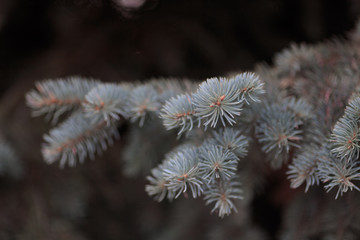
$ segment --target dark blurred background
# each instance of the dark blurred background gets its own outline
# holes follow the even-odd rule
[[[76,74],[95,77],[107,81],[129,80],[163,76],[175,76],[197,78],[219,75],[232,71],[251,69],[256,62],[263,61],[269,62],[274,54],[292,42],[317,42],[333,36],[340,36],[353,27],[360,8],[358,0],[246,0],[231,1],[129,0],[39,0],[35,1],[25,0],[0,0],[0,65],[1,89],[5,89],[15,80],[30,81]]]
[[[156,239],[161,236],[165,239],[205,239],[207,227],[196,215],[192,221],[188,220],[187,231],[174,228],[178,216],[184,216],[185,209],[198,208],[205,217],[209,217],[209,207],[202,209],[203,203],[198,204],[192,199],[178,201],[180,208],[173,210],[171,204],[154,202],[144,191],[144,175],[132,180],[122,176],[119,156],[124,140],[117,143],[103,156],[72,169],[59,170],[57,166],[49,166],[44,163],[40,154],[41,135],[50,129],[52,125],[43,123],[43,118],[30,118],[30,111],[25,105],[24,95],[38,80],[76,75],[98,78],[108,82],[143,80],[155,77],[187,77],[201,80],[207,77],[224,75],[229,72],[252,69],[255,63],[266,62],[270,64],[274,54],[293,42],[316,43],[335,36],[344,37],[354,26],[360,11],[360,0],[244,0],[224,1],[196,0],[190,1],[178,0],[0,0],[0,107],[1,131],[18,152],[26,170],[23,179],[16,181],[0,178],[0,239]],[[254,217],[270,237],[275,236],[281,221],[279,213],[271,204],[267,205],[260,201],[260,209],[254,212],[272,217]],[[222,222],[212,215],[212,221]],[[265,197],[273,198],[268,192]]]

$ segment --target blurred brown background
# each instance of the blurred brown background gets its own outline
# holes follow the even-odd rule
[[[339,36],[352,28],[357,17],[360,3],[355,0],[265,0],[212,1],[148,0],[59,0],[50,1],[46,0],[28,1],[20,0],[0,0],[0,65],[1,89],[5,89],[16,79],[30,81],[76,74],[95,77],[107,81],[129,80],[163,76],[176,76],[198,78],[224,74],[229,71],[251,69],[257,61],[270,61],[274,53],[287,46],[291,42],[316,42],[334,36]],[[132,10],[129,6],[136,6]]]

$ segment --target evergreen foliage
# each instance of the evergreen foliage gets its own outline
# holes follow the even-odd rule
[[[245,136],[241,134],[241,131],[236,129],[230,128],[222,128],[218,131],[213,131],[213,138],[214,144],[218,145],[230,151],[240,158],[244,158],[247,154],[248,149],[247,151],[248,145],[249,145],[248,140]]]
[[[171,191],[175,193],[175,198],[179,197],[181,193],[185,193],[189,187],[191,189],[192,195],[195,198],[201,195],[202,190],[202,183],[201,179],[198,174],[199,170],[198,150],[194,148],[184,149],[173,154],[163,163],[162,171],[166,182],[165,186]]]
[[[239,159],[231,152],[219,146],[213,145],[205,146],[200,150],[201,153],[199,157],[199,168],[204,180],[208,180],[208,183],[214,182],[218,179],[225,180],[223,181],[228,181],[234,176],[237,169],[237,164]]]
[[[360,138],[359,126],[360,110],[360,98],[358,97],[351,101],[348,105],[345,110],[345,114],[338,121],[335,125],[331,137],[332,147],[333,147],[331,151],[338,157],[347,159],[349,161],[354,158],[356,159],[359,158],[359,154],[360,148],[359,144]]]
[[[42,153],[45,159],[48,163],[52,163],[56,161],[59,161],[61,167],[64,167],[67,163],[71,166],[75,166],[78,160],[81,164],[87,157],[94,158],[96,153],[101,154],[105,149],[106,151],[108,145],[112,145],[113,139],[119,137],[116,125],[114,124],[109,125],[104,121],[93,122],[92,120],[79,113],[76,113],[62,123],[57,127],[51,130],[49,134],[43,136],[45,141],[42,147]]]
[[[128,125],[131,133],[123,155],[126,174],[133,176],[140,173],[149,174],[145,191],[157,201],[178,199],[181,195],[196,197],[203,196],[206,204],[215,204],[210,212],[216,212],[221,218],[238,209],[239,199],[250,198],[256,187],[255,180],[247,181],[260,168],[258,164],[266,164],[254,159],[265,157],[273,170],[286,166],[291,188],[298,188],[303,185],[305,192],[311,192],[311,186],[321,184],[327,192],[336,189],[335,199],[351,190],[360,190],[357,182],[360,178],[360,98],[359,93],[360,59],[358,51],[352,51],[359,48],[353,33],[353,40],[336,40],[317,45],[294,45],[275,56],[274,67],[259,65],[254,72],[246,72],[223,77],[213,77],[200,82],[193,82],[188,80],[164,79],[152,80],[145,83],[128,83],[114,84],[76,77],[43,81],[26,95],[27,103],[33,110],[34,115],[46,114],[52,117],[54,124],[64,112],[69,112],[68,118],[44,136],[43,157],[47,163],[59,162],[61,167],[68,165],[73,166],[78,162],[83,163],[86,158],[91,158],[107,149],[119,135],[117,128],[126,122],[135,123]],[[282,239],[289,239],[290,231]],[[163,127],[168,132],[158,131]],[[259,145],[262,152],[255,150]]]
[[[220,119],[223,126],[227,123],[231,125],[235,123],[234,116],[239,116],[241,111],[243,103],[239,96],[240,89],[231,81],[227,79],[223,78],[211,78],[201,84],[200,84],[199,88],[195,94],[193,95],[195,108],[195,115],[199,117],[203,121],[203,125],[206,126],[210,125],[211,127],[215,127]]]
[[[242,199],[242,191],[239,187],[242,185],[237,181],[233,180],[225,183],[221,183],[211,184],[205,192],[204,195],[205,195],[204,199],[206,200],[206,204],[209,204],[215,202],[215,206],[213,207],[212,212],[217,210],[219,217],[223,217],[230,214],[232,210],[233,211],[238,212],[232,200],[238,199]]]
[[[94,88],[86,94],[84,104],[83,102],[83,107],[86,114],[86,117],[91,118],[94,122],[98,122],[104,119],[109,125],[112,119],[119,120],[120,116],[126,117],[127,112],[125,108],[125,103],[128,99],[128,92],[120,86],[115,84],[103,84]]]
[[[302,139],[301,134],[302,132],[299,128],[299,123],[296,118],[295,114],[285,109],[279,105],[272,105],[263,109],[260,116],[259,115],[258,123],[256,127],[256,135],[259,141],[262,145],[262,150],[268,154],[271,163],[274,168],[279,168],[283,163],[287,161],[290,148],[298,148],[301,146],[297,143]]]
[[[175,99],[174,97],[167,101],[163,107],[162,110],[161,118],[163,118],[163,123],[166,129],[169,130],[176,128],[181,128],[178,133],[178,136],[185,132],[191,131],[194,126],[194,121],[196,121],[195,117],[195,113],[191,97],[186,94],[177,96]]]
[[[318,161],[318,153],[319,149],[311,146],[306,147],[293,158],[293,162],[289,165],[289,169],[287,173],[289,175],[288,178],[290,179],[292,188],[296,188],[306,182],[305,192],[307,192],[310,186],[315,185],[313,184],[319,185],[319,178],[316,173],[316,169]]]
[[[60,116],[66,112],[79,108],[84,101],[86,95],[93,87],[97,86],[100,82],[95,80],[78,77],[74,76],[63,79],[51,80],[47,80],[40,82],[36,84],[36,89],[29,92],[26,96],[26,100],[28,105],[33,109],[32,114],[35,116],[37,116],[45,114],[47,119],[53,119],[53,123],[55,124]]]
[[[140,86],[134,88],[131,92],[129,97],[129,101],[127,105],[128,111],[132,122],[139,121],[139,126],[143,126],[145,119],[146,115],[148,115],[159,110],[160,106],[160,99],[158,98],[158,94],[154,88],[150,85],[146,85]]]

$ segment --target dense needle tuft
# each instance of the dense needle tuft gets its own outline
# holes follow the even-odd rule
[[[290,97],[292,98],[285,98],[283,101],[286,107],[286,109],[291,111],[295,114],[296,118],[303,120],[308,120],[314,118],[313,110],[312,106],[307,103],[304,99],[300,98],[301,99],[297,99],[294,97]]]
[[[142,85],[144,86],[139,86],[134,89],[130,92],[130,95],[129,100],[127,105],[128,107],[128,111],[130,115],[132,123],[138,120],[139,120],[139,126],[143,126],[145,119],[146,115],[150,114],[149,113],[158,111],[160,108],[159,96],[157,92],[152,85]]]
[[[319,179],[316,173],[317,165],[318,161],[318,157],[317,153],[318,149],[310,147],[306,147],[298,154],[294,157],[293,162],[289,165],[289,169],[287,172],[288,178],[291,182],[291,188],[297,188],[305,182],[306,183],[305,192],[307,192],[310,186],[315,185],[313,184],[319,185]]]
[[[48,80],[36,83],[36,88],[27,93],[26,96],[27,105],[32,108],[32,114],[35,116],[46,114],[47,120],[52,118],[52,122],[55,124],[60,116],[66,112],[76,109],[81,106],[85,99],[85,95],[94,87],[100,84],[101,82],[92,79],[88,79],[76,76],[75,76],[62,79]]]
[[[76,166],[77,159],[82,164],[87,157],[94,158],[96,153],[101,154],[108,146],[113,144],[113,138],[120,138],[115,124],[108,125],[105,121],[95,122],[92,121],[80,113],[76,113],[67,120],[55,128],[51,130],[49,134],[44,135],[45,142],[42,147],[42,153],[46,162],[50,164],[56,161],[59,161],[61,167],[64,167],[66,163],[70,166]]]
[[[237,165],[239,160],[233,153],[228,150],[221,147],[222,146],[208,145],[204,145],[200,150],[200,157],[199,168],[200,172],[205,180],[209,183],[214,182],[218,179],[225,180],[230,180],[235,174],[237,169]]]
[[[86,116],[96,122],[98,121],[105,120],[109,125],[112,120],[119,120],[120,116],[127,117],[126,105],[128,98],[128,92],[119,85],[115,84],[106,83],[98,86],[92,89],[85,97],[86,101],[83,105]]]
[[[265,92],[264,88],[264,84],[261,80],[260,82],[259,76],[253,73],[246,72],[244,73],[238,74],[233,77],[229,79],[230,83],[234,85],[237,90],[239,98],[239,99],[243,100],[248,104],[250,104],[250,102],[260,102],[260,96],[264,94]]]
[[[231,211],[238,212],[233,201],[238,199],[242,199],[242,191],[240,188],[241,184],[236,179],[232,179],[232,180],[227,182],[218,184],[218,183],[211,184],[208,189],[204,192],[206,203],[207,205],[211,203],[215,202],[215,206],[213,208],[211,212],[218,212],[219,217],[223,218],[226,215],[230,215]]]
[[[168,181],[166,185],[170,191],[176,192],[175,198],[179,197],[181,193],[185,193],[189,187],[194,198],[200,196],[203,191],[202,186],[202,181],[199,175],[199,157],[198,150],[195,148],[190,148],[170,155],[170,158],[164,163],[163,168],[163,173],[167,181]]]
[[[336,124],[333,130],[333,134],[331,136],[331,140],[333,144],[332,147],[333,147],[331,151],[341,158],[346,158],[348,161],[354,157],[358,158],[360,151],[360,139],[359,128],[358,123],[353,121],[342,118]]]
[[[352,120],[356,121],[360,120],[360,97],[355,97],[350,101],[348,106],[346,107],[345,111],[345,115],[348,119],[352,119]]]
[[[339,157],[347,159],[348,161],[353,158],[359,158],[360,150],[360,131],[359,127],[360,121],[359,122],[360,117],[359,112],[360,114],[360,98],[358,97],[351,101],[345,110],[345,114],[338,120],[334,127],[333,132],[331,136],[332,147],[331,151]]]
[[[224,78],[211,78],[206,81],[202,83],[197,91],[193,96],[193,102],[195,106],[196,116],[204,120],[204,125],[214,127],[217,125],[219,118],[222,123],[224,127],[227,123],[231,125],[235,124],[234,116],[239,116],[242,109],[243,101],[238,99],[238,92],[235,84],[233,84]]]
[[[215,143],[232,152],[238,157],[241,158],[245,157],[247,154],[247,149],[249,145],[248,139],[244,136],[241,133],[241,131],[233,128],[221,128],[221,129],[215,132],[213,132],[213,136],[215,141]]]
[[[163,171],[163,167],[161,164],[160,166],[155,168],[151,170],[151,176],[148,176],[147,179],[150,183],[151,184],[146,185],[145,189],[147,193],[151,196],[153,196],[155,200],[159,202],[161,201],[167,196],[168,199],[171,200],[175,197],[174,195],[175,191],[169,191],[166,185],[169,182],[165,179]]]
[[[338,187],[338,190],[336,194],[336,198],[349,190],[354,190],[360,191],[360,189],[353,183],[360,180],[360,167],[358,163],[353,161],[344,161],[334,156],[330,153],[326,151],[323,151],[320,156],[319,166],[317,170],[317,173],[322,182],[325,184],[325,188],[329,193],[333,188]]]
[[[180,135],[185,132],[191,131],[194,125],[195,117],[195,112],[193,107],[192,100],[190,96],[186,94],[180,95],[175,98],[174,97],[167,101],[163,107],[160,116],[163,120],[163,124],[168,131],[175,128],[180,128],[178,135]]]
[[[300,148],[299,141],[302,139],[301,134],[302,132],[299,128],[299,123],[296,118],[295,114],[289,111],[284,111],[282,107],[278,105],[273,105],[264,109],[258,120],[258,123],[256,127],[256,135],[259,141],[262,145],[261,149],[266,153],[269,154],[269,158],[273,167],[278,168],[286,161],[291,147]]]

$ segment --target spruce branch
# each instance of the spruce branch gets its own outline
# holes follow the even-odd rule
[[[85,99],[86,101],[82,103],[85,113],[86,117],[91,118],[94,122],[98,122],[103,120],[110,124],[112,120],[119,120],[121,116],[125,118],[129,115],[126,110],[126,106],[128,98],[128,92],[119,85],[115,84],[105,83],[93,88],[90,92],[86,94]]]
[[[345,161],[332,155],[333,154],[326,149],[322,151],[320,156],[317,170],[317,174],[321,181],[325,184],[325,188],[327,192],[331,191],[333,188],[338,187],[338,190],[336,194],[336,198],[349,190],[354,190],[360,191],[359,187],[358,187],[352,182],[360,180],[360,168],[358,162],[354,161]]]
[[[168,129],[172,129],[177,127],[181,127],[180,134],[186,131],[190,131],[193,127],[193,118],[197,117],[202,121],[204,126],[216,127],[219,118],[223,125],[229,124],[231,125],[236,124],[235,117],[240,115],[244,101],[248,103],[253,102],[259,102],[259,96],[265,92],[263,88],[264,83],[259,80],[258,76],[252,73],[242,73],[244,74],[239,74],[229,79],[223,78],[210,78],[200,84],[198,89],[191,97],[187,94],[181,95],[166,102],[161,115],[164,120],[165,127]]]
[[[230,215],[231,211],[238,212],[233,201],[237,199],[242,199],[242,190],[240,189],[241,183],[235,179],[230,180],[232,181],[222,182],[216,182],[212,184],[204,191],[204,196],[205,194],[204,200],[206,200],[206,205],[210,204],[215,202],[215,205],[211,211],[212,213],[218,210],[218,214],[222,219],[226,215]]]
[[[349,161],[351,159],[355,158],[359,158],[360,150],[360,132],[359,128],[360,108],[360,96],[351,101],[347,107],[346,107],[344,115],[338,120],[334,127],[333,132],[331,136],[332,147],[331,151],[339,157],[341,158],[345,158]]]
[[[199,167],[198,150],[195,148],[191,148],[182,150],[169,156],[171,156],[168,160],[164,162],[163,169],[163,173],[167,181],[168,181],[166,185],[170,191],[176,192],[175,198],[179,197],[181,193],[185,193],[189,187],[194,198],[200,196],[203,191],[202,185],[203,183],[199,175]]]
[[[62,79],[48,80],[36,83],[36,89],[29,91],[26,95],[26,101],[28,106],[32,108],[32,112],[33,116],[39,116],[45,114],[47,119],[52,119],[52,123],[56,123],[59,117],[66,112],[79,108],[85,101],[85,95],[94,87],[101,83],[95,80],[75,76]]]
[[[287,172],[288,178],[291,182],[291,188],[297,188],[305,182],[306,183],[305,192],[307,192],[310,186],[315,185],[313,184],[319,185],[319,179],[316,173],[318,158],[317,153],[319,150],[313,147],[307,146],[309,147],[303,147],[302,151],[295,156],[292,163],[289,165],[289,169]]]
[[[360,96],[356,96],[357,95],[356,93],[355,97],[352,97],[348,105],[345,110],[345,114],[346,118],[350,119],[354,121],[358,121],[360,118]]]
[[[159,166],[151,170],[151,176],[148,176],[147,179],[150,183],[145,186],[145,189],[149,196],[153,196],[156,201],[161,202],[166,196],[170,200],[174,199],[175,195],[175,191],[168,190],[167,186],[168,182],[164,176],[163,165],[159,165]]]
[[[283,101],[286,107],[286,110],[288,110],[292,111],[295,115],[296,118],[302,121],[305,121],[314,119],[314,113],[313,115],[314,110],[312,106],[308,104],[306,100],[302,98],[296,99],[295,97],[291,97],[289,98],[285,98]]]
[[[182,159],[184,159],[180,157],[186,156],[190,156],[189,160],[184,164],[189,164],[190,160],[190,165],[187,170],[181,170],[179,166],[176,171],[186,172],[190,170],[195,170],[191,166],[192,164],[197,172],[197,166],[196,162],[198,161],[196,156],[198,153],[197,149],[191,144],[185,143],[187,144],[182,144],[176,147],[171,151],[166,154],[163,162],[156,167],[151,170],[151,175],[146,177],[150,184],[147,184],[145,189],[149,196],[153,196],[156,201],[162,201],[166,196],[171,202],[175,197],[176,191],[174,191],[174,188],[169,189],[169,176],[175,176],[173,175],[165,174],[166,168],[168,168],[168,162],[172,159],[172,161],[177,161],[178,164],[182,164]],[[190,151],[188,153],[184,155],[186,151]],[[202,190],[201,190],[200,194],[196,193],[199,195],[201,194]],[[182,179],[178,179],[179,182]],[[195,183],[198,183],[197,179]],[[174,169],[171,170],[174,171]]]
[[[231,125],[236,123],[235,119],[234,121],[235,116],[239,116],[242,109],[243,101],[239,99],[237,86],[228,80],[224,78],[211,78],[200,84],[199,89],[193,95],[193,103],[195,107],[196,116],[204,120],[204,126],[208,126],[215,127],[220,119],[224,127],[227,123]]]
[[[205,144],[200,148],[199,161],[199,170],[202,177],[205,180],[209,183],[214,182],[219,179],[223,181],[227,181],[231,179],[235,174],[237,170],[237,167],[239,159],[233,153],[228,150],[223,148],[220,146]]]
[[[145,119],[146,115],[152,112],[155,112],[159,110],[161,106],[159,99],[158,93],[151,84],[147,84],[145,85],[141,85],[133,89],[130,93],[129,100],[127,106],[130,117],[132,122],[139,121],[139,126],[143,126]]]
[[[354,157],[358,158],[360,150],[360,136],[358,123],[347,119],[341,118],[334,127],[333,132],[331,136],[331,142],[333,143],[332,147],[333,147],[331,151],[339,157],[342,158],[346,158],[348,161]]]
[[[258,140],[262,145],[261,150],[268,154],[271,163],[274,168],[278,168],[286,161],[291,147],[296,148],[300,148],[300,145],[298,143],[302,138],[301,134],[302,132],[299,128],[299,122],[296,118],[295,114],[289,111],[284,111],[283,107],[279,105],[273,105],[265,108],[260,115],[255,130]]]
[[[294,75],[312,64],[316,63],[315,53],[315,48],[312,46],[304,44],[296,45],[298,44],[291,44],[289,48],[285,49],[279,53],[275,55],[274,60],[275,65],[279,67],[280,71],[289,71],[291,75]]]
[[[264,94],[265,92],[264,88],[264,84],[261,80],[260,82],[259,76],[254,73],[247,72],[243,72],[245,73],[238,74],[228,80],[233,84],[234,84],[236,89],[237,89],[239,95],[239,99],[243,100],[249,105],[251,101],[252,102],[260,102],[260,96]]]
[[[247,149],[249,145],[249,142],[247,138],[241,134],[241,131],[233,128],[222,128],[215,132],[215,131],[212,132],[214,143],[221,146],[225,149],[227,149],[235,154],[237,157],[242,158],[246,156],[247,154]]]
[[[73,77],[37,83],[36,88],[26,95],[27,103],[33,110],[33,115],[45,114],[55,122],[66,112],[72,112],[69,118],[45,135],[42,153],[47,163],[59,161],[61,168],[67,164],[72,166],[88,157],[92,158],[106,149],[118,135],[117,128],[120,119],[138,123],[141,128],[130,125],[122,157],[125,162],[123,171],[127,176],[152,171],[147,178],[146,193],[157,201],[177,199],[182,193],[186,196],[190,193],[194,198],[204,195],[207,204],[214,204],[212,211],[223,217],[236,210],[235,201],[243,198],[242,193],[244,189],[244,205],[250,204],[255,192],[265,181],[265,165],[255,143],[249,152],[249,142],[258,142],[273,168],[279,168],[287,161],[291,162],[287,171],[290,187],[296,188],[304,184],[305,190],[318,203],[303,201],[296,211],[302,211],[305,202],[307,211],[295,223],[301,225],[305,218],[319,217],[321,211],[312,214],[311,209],[318,208],[326,197],[309,187],[323,182],[326,192],[336,189],[336,198],[353,189],[360,191],[357,182],[360,178],[360,90],[359,86],[360,66],[359,30],[350,41],[337,40],[318,45],[293,45],[277,55],[274,60],[275,66],[258,68],[258,74],[247,72],[224,78],[210,78],[200,84],[186,80],[172,79],[153,79],[145,83],[123,84],[101,83],[95,80]],[[305,229],[306,237],[316,239],[336,236],[327,233],[325,227],[321,232]],[[189,141],[175,142],[175,131],[164,131],[163,126],[167,130],[177,130],[179,136],[184,135]],[[290,238],[296,236],[304,229],[304,225],[294,229],[294,234],[283,236]],[[339,233],[338,238],[358,235]],[[202,129],[195,130],[194,125],[203,126],[207,132]],[[329,221],[338,220],[335,214]],[[245,183],[241,189],[239,180]],[[259,79],[266,79],[266,85]],[[0,156],[3,149],[0,143]],[[233,219],[243,218],[244,214]],[[249,161],[238,159],[246,157]]]
[[[119,138],[116,124],[107,124],[106,120],[95,122],[87,118],[82,113],[75,113],[66,120],[57,127],[51,130],[48,134],[44,135],[45,142],[42,146],[42,153],[44,158],[47,163],[51,164],[56,161],[59,161],[60,167],[62,168],[67,164],[70,166],[76,166],[77,159],[82,164],[87,157],[94,158],[96,153],[101,154],[108,146],[113,144],[113,138]]]
[[[178,135],[181,135],[182,133],[191,131],[194,125],[195,117],[195,111],[193,106],[191,97],[186,94],[177,96],[175,99],[174,97],[167,101],[163,107],[160,116],[163,120],[163,124],[168,131],[175,128],[180,128]]]

